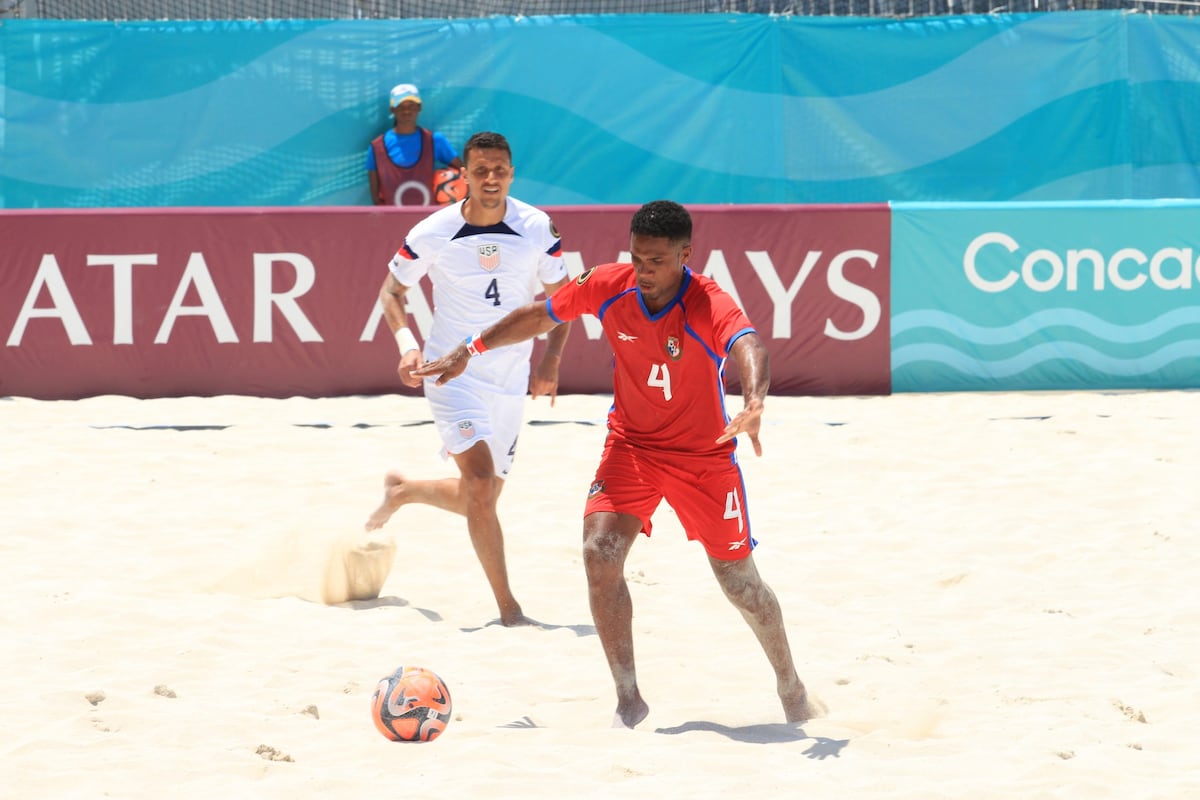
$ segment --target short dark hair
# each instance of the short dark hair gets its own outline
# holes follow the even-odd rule
[[[474,134],[469,138],[463,150],[463,158],[464,164],[470,160],[470,154],[472,150],[492,149],[505,151],[510,162],[512,161],[512,153],[509,143],[502,134],[489,131],[482,131]]]
[[[692,232],[692,220],[687,210],[680,204],[667,200],[657,200],[645,204],[633,215],[630,226],[630,234],[665,238],[674,243],[690,244]]]

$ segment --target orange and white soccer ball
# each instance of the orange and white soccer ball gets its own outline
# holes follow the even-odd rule
[[[463,199],[467,196],[468,188],[466,180],[458,169],[450,167],[436,171],[432,180],[433,200],[434,205],[449,205]]]
[[[401,666],[392,674],[380,680],[372,696],[372,718],[377,729],[389,740],[407,742],[426,742],[436,738],[444,731],[450,720],[452,704],[449,690],[444,681],[430,669],[414,666]]]

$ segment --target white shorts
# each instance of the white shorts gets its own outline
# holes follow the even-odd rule
[[[482,391],[469,381],[453,380],[440,386],[428,379],[423,386],[443,445],[441,453],[443,458],[466,451],[480,441],[486,441],[491,452],[496,475],[502,479],[507,478],[515,456],[517,440],[523,420],[525,395],[504,395],[489,391]]]

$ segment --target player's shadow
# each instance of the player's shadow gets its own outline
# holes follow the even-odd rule
[[[399,607],[410,608],[432,622],[441,622],[445,619],[437,612],[431,609],[412,606],[408,600],[395,596],[382,596],[374,599],[354,600],[333,604],[336,607],[357,610],[367,610],[385,607]],[[561,625],[532,620],[532,625],[525,626],[547,631],[564,629],[572,631],[577,637],[597,635],[594,625]],[[463,633],[472,633],[503,624],[498,617],[480,626],[459,628]]]
[[[434,610],[412,606],[406,599],[395,596],[382,596],[374,599],[364,600],[355,600],[334,604],[338,607],[359,610],[364,610],[385,607],[401,607],[410,608],[423,616],[431,622],[440,622],[444,619]]]
[[[535,628],[541,630],[569,630],[579,637],[596,635],[596,630],[594,626],[585,624],[577,625],[562,625],[542,622],[535,620],[531,620],[531,624],[523,627]],[[488,628],[503,625],[498,617],[480,627],[460,628],[463,633],[474,633]]]
[[[204,424],[166,424],[144,425],[139,426],[124,424],[114,424],[112,425],[89,425],[88,427],[98,430],[117,429],[122,429],[138,431],[144,431],[149,430],[154,431],[171,430],[183,432],[194,431],[219,431],[229,429],[232,425]]]
[[[810,758],[821,759],[832,757],[840,757],[841,752],[850,741],[808,736],[800,726],[788,723],[764,724],[734,727],[706,721],[690,721],[678,726],[656,729],[655,733],[675,735],[696,731],[704,731],[716,733],[737,741],[756,744],[769,744],[810,740],[814,743],[803,753]]]

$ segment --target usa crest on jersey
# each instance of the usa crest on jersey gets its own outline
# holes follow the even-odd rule
[[[482,268],[488,271],[493,271],[500,263],[500,244],[490,243],[478,245],[478,251],[479,263]]]

